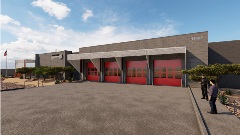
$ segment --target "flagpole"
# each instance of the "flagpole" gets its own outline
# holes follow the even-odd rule
[[[6,76],[4,77],[7,77],[7,54],[6,57]]]

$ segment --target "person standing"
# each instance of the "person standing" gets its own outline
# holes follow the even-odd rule
[[[202,93],[202,98],[200,99],[206,99],[208,101],[207,87],[208,81],[204,75],[202,75],[201,82],[200,81]]]
[[[217,114],[216,102],[218,91],[218,87],[214,84],[216,84],[215,80],[210,80],[210,84],[211,84],[210,88],[208,90],[209,98],[209,102],[211,109],[211,111],[207,113],[213,114]]]

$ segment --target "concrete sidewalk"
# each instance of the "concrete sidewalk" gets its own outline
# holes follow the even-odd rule
[[[206,128],[210,133],[212,135],[224,135],[228,134],[235,135],[239,135],[240,133],[240,119],[239,119],[231,113],[230,113],[228,109],[217,100],[216,103],[218,114],[211,114],[206,112],[210,111],[210,106],[208,101],[205,100],[207,99],[201,99],[201,89],[199,88],[192,88],[192,92],[193,92],[195,98],[201,112],[204,120],[206,123]]]

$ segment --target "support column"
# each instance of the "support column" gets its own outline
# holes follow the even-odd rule
[[[96,68],[97,70],[100,74],[101,76],[102,71],[101,73],[100,66],[100,58],[96,58],[94,59],[90,59],[93,64]],[[100,75],[99,80],[100,82],[101,77]]]
[[[146,85],[150,84],[151,76],[149,62],[149,55],[147,55],[147,49],[145,53],[146,55],[147,64],[148,72],[148,76],[147,80]]]
[[[186,62],[187,56],[186,57],[187,52],[186,45],[185,48],[185,71],[187,68],[186,69],[187,65],[186,63],[188,62]],[[185,73],[185,87],[187,87],[187,75]]]
[[[83,80],[83,76],[81,70],[80,69],[81,65],[80,61],[82,60],[68,60],[68,61],[79,73],[81,78],[79,79],[82,80]]]
[[[115,58],[120,70],[121,70],[121,77],[120,81],[122,81],[119,83],[123,83],[123,75],[122,62],[122,57],[115,57]]]

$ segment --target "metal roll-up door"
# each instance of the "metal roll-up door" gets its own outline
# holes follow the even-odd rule
[[[97,70],[97,69],[92,62],[88,62],[87,65],[87,80],[90,81],[99,81],[99,76],[100,74]]]
[[[173,86],[181,86],[181,81],[182,77],[181,70],[181,59],[176,59],[172,60],[154,60],[154,85],[158,85]]]
[[[120,82],[121,74],[121,70],[120,70],[118,65],[117,62],[105,62],[104,65],[104,81],[107,82],[113,82],[118,83]]]
[[[127,83],[138,84],[146,84],[147,78],[147,61],[145,60],[143,61],[126,61],[127,73],[126,81]]]

